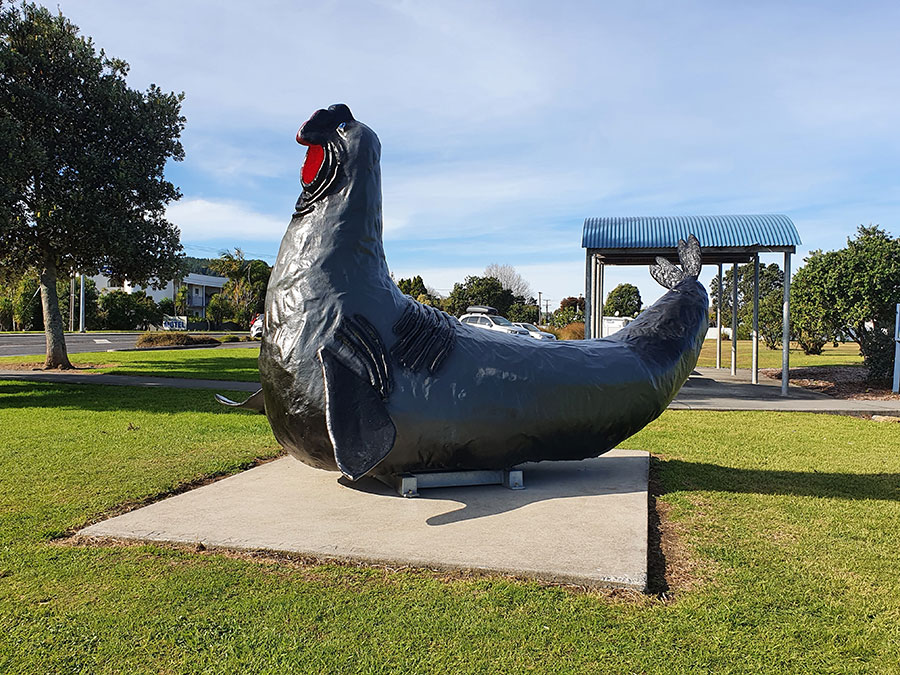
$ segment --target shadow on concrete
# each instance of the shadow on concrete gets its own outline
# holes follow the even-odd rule
[[[660,478],[661,494],[684,491],[712,491],[769,495],[803,496],[859,500],[868,499],[892,501],[900,501],[900,473],[877,473],[869,474],[781,471],[725,467],[713,464],[691,462],[680,460],[660,460],[658,472]]]
[[[460,504],[461,507],[427,518],[426,523],[431,526],[438,526],[500,514],[543,501],[611,494],[625,494],[646,490],[646,477],[647,457],[626,456],[620,457],[601,455],[600,457],[581,461],[567,461],[523,464],[525,490],[511,490],[499,485],[446,488],[428,488],[420,490],[417,500],[436,500]],[[394,490],[374,478],[365,478],[355,482],[342,477],[337,480],[343,486],[366,493],[392,496],[403,500]]]

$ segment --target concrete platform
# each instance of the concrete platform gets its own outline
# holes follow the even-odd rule
[[[292,552],[321,557],[415,566],[500,572],[554,582],[644,589],[647,581],[648,485],[649,456],[646,452],[616,449],[598,458],[579,462],[549,462],[523,465],[526,490],[513,490],[498,486],[429,489],[413,500],[400,497],[380,482],[368,478],[354,485],[332,472],[315,470],[288,456],[243,473],[85,528],[79,535],[185,543],[232,548]]]

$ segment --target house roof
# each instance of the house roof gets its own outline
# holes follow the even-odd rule
[[[582,247],[588,249],[609,264],[646,264],[652,262],[656,256],[677,259],[675,252],[678,240],[694,234],[700,242],[704,264],[750,261],[755,253],[772,252],[794,252],[801,241],[793,222],[783,214],[754,215],[615,217],[585,218],[583,229]]]

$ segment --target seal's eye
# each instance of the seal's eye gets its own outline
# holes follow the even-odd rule
[[[344,131],[347,123],[343,122],[342,123],[338,125],[337,129],[340,131]]]

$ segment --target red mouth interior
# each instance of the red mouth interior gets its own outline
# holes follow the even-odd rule
[[[324,148],[320,145],[308,145],[307,154],[301,172],[301,179],[304,184],[310,184],[316,177],[320,169],[324,159]]]

